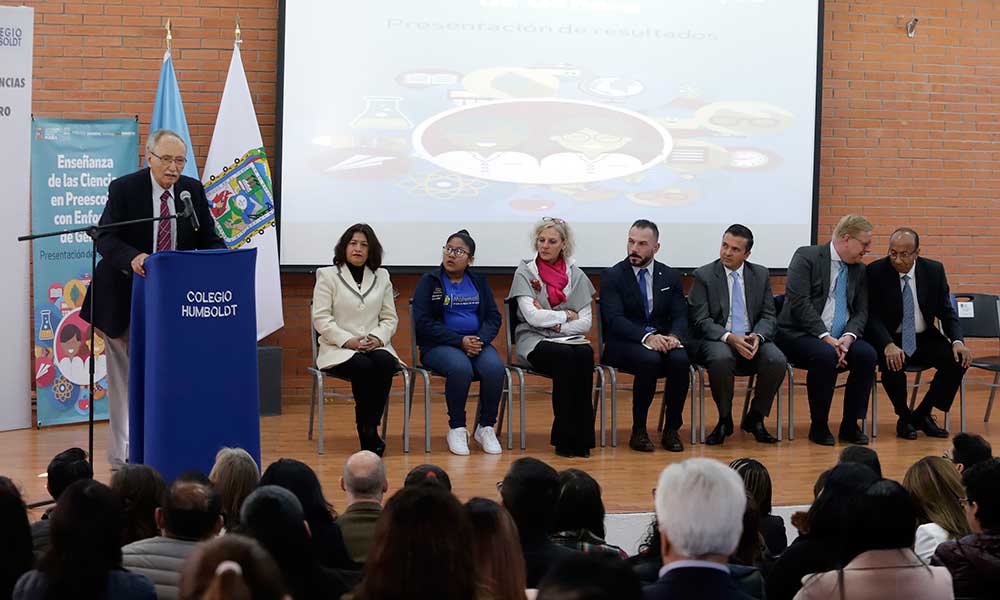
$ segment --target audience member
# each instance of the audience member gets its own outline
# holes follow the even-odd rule
[[[882,471],[880,461],[877,452],[871,448],[859,446],[847,446],[841,452],[838,459],[838,464],[843,463],[857,463],[862,464],[868,467],[880,478],[882,477]]]
[[[660,529],[663,564],[657,581],[645,588],[645,599],[650,600],[666,600],[696,598],[708,600],[745,600],[752,598],[741,591],[733,580],[726,565],[738,546],[747,496],[742,480],[731,468],[713,459],[693,458],[669,466],[661,473],[655,493],[656,514]]]
[[[180,580],[180,600],[292,600],[287,594],[277,565],[271,556],[253,538],[231,534],[200,544],[185,564]]]
[[[28,520],[27,510],[19,490],[9,478],[0,475],[0,532],[3,532],[3,540],[0,544],[0,598],[10,598],[16,582],[26,572],[32,568],[34,560],[31,531]]]
[[[960,474],[945,458],[934,456],[928,456],[923,458],[909,468],[904,476],[903,484],[916,502],[918,519],[920,524],[916,531],[915,552],[925,562],[930,560],[939,544],[945,541],[960,539],[969,533],[969,526],[959,499],[965,496]]]
[[[644,536],[640,542],[637,553],[626,560],[643,585],[651,584],[659,578],[659,570],[663,564],[658,523],[655,516],[648,527]]]
[[[559,473],[559,488],[554,527],[553,542],[583,552],[606,553],[623,559],[627,557],[627,553],[619,547],[609,544],[605,540],[605,511],[598,482],[585,472],[577,469],[568,469]]]
[[[933,564],[947,567],[952,576],[955,597],[984,599],[995,598],[1000,585],[1000,459],[990,458],[964,470],[962,481],[965,487],[965,497],[961,499],[972,533],[959,540],[946,542],[939,545],[932,560]]]
[[[209,474],[209,478],[220,496],[222,511],[225,521],[225,530],[233,530],[239,527],[240,509],[245,498],[257,487],[260,477],[260,468],[254,459],[245,449],[224,447],[216,455],[215,462]]]
[[[375,525],[382,511],[382,499],[388,488],[385,465],[377,454],[364,450],[354,454],[346,461],[343,474],[340,480],[341,489],[345,491],[347,496],[347,506],[344,513],[337,518],[336,523],[341,532],[351,560],[359,564],[365,563],[374,537]]]
[[[747,499],[742,521],[742,530],[737,547],[733,554],[729,557],[728,568],[732,577],[743,592],[759,600],[764,598],[764,576],[761,568],[764,558],[764,543],[760,531],[760,519],[756,504],[752,496],[747,492]]]
[[[965,433],[956,434],[952,441],[952,449],[950,453],[951,460],[956,466],[960,473],[976,464],[987,460],[993,457],[990,443],[980,435]]]
[[[416,597],[438,600],[485,600],[490,597],[480,582],[474,557],[470,549],[473,545],[473,532],[469,519],[458,500],[450,493],[435,485],[417,485],[403,488],[390,498],[376,527],[375,539],[366,566],[366,576],[353,594],[354,600],[393,600]]]
[[[559,493],[559,475],[550,465],[532,457],[525,457],[512,462],[501,484],[500,491],[504,507],[509,511],[517,527],[526,566],[526,579],[529,588],[536,588],[544,575],[558,560],[577,554],[574,550],[552,542],[550,535],[553,530]]]
[[[823,483],[820,492],[810,508],[806,520],[806,532],[799,536],[786,550],[769,571],[766,581],[766,595],[769,600],[791,600],[801,587],[803,577],[809,574],[838,569],[842,564],[841,559],[846,541],[845,536],[851,526],[848,509],[851,500],[862,493],[879,478],[869,467],[856,463],[841,463],[822,475]]]
[[[82,479],[93,479],[93,471],[85,451],[77,447],[73,447],[57,454],[50,462],[47,468],[47,478],[46,487],[52,499],[57,501],[62,492],[71,484]],[[37,558],[49,547],[49,519],[54,507],[45,511],[40,520],[31,525],[32,545]]]
[[[161,507],[162,500],[166,492],[166,485],[161,475],[151,467],[139,464],[126,464],[112,474],[110,486],[123,504],[125,515],[125,531],[121,544],[126,545],[139,540],[155,537],[159,532],[155,519],[155,510]]]
[[[537,600],[641,600],[643,596],[642,587],[637,577],[625,562],[610,554],[580,554],[569,558],[555,565],[543,579],[538,592]]]
[[[39,562],[37,569],[29,571],[18,580],[12,595],[12,600],[44,600],[70,598],[77,600],[152,600],[156,598],[153,584],[146,576],[128,572],[122,569],[121,541],[123,529],[123,507],[115,493],[108,487],[91,479],[76,481],[63,491],[52,515],[50,532],[51,546]]]
[[[340,529],[335,522],[337,515],[333,507],[326,499],[316,473],[306,464],[297,460],[282,458],[268,466],[261,478],[260,485],[273,485],[282,487],[292,492],[300,503],[308,523],[314,553],[321,564],[330,568],[354,568],[347,549]]]
[[[781,554],[787,546],[787,538],[784,521],[780,516],[772,514],[772,482],[769,472],[763,464],[753,458],[736,458],[729,464],[743,479],[746,490],[755,503],[760,522],[760,533],[770,555],[775,557]]]
[[[943,567],[929,567],[912,551],[917,521],[917,508],[907,491],[897,482],[884,479],[875,483],[850,501],[848,510],[851,526],[848,532],[842,560],[845,567],[807,577],[802,587],[795,596],[795,600],[826,600],[830,598],[840,598],[844,600],[881,600],[885,598],[905,598],[909,600],[952,600],[951,577]]]
[[[122,547],[123,566],[131,571],[145,575],[153,581],[158,600],[175,600],[178,596],[178,585],[181,571],[185,561],[194,551],[199,542],[216,536],[223,527],[220,496],[211,486],[191,481],[177,480],[168,488],[162,507],[155,510],[155,521],[160,531],[160,536],[137,541]]]
[[[310,527],[300,502],[293,493],[282,487],[264,484],[253,492],[244,503],[241,513],[242,532],[258,541],[275,559],[292,596],[296,600],[315,600],[339,597],[351,589],[358,580],[358,573],[324,567],[320,562],[310,541]]]
[[[421,464],[411,470],[406,476],[404,480],[404,487],[426,483],[430,483],[441,486],[446,490],[450,492],[452,489],[451,481],[446,471],[437,465],[431,464]]]
[[[499,503],[483,498],[473,498],[464,505],[465,512],[468,516],[472,527],[473,539],[472,549],[481,584],[491,600],[524,600],[526,584],[525,565],[515,523],[509,514]]]

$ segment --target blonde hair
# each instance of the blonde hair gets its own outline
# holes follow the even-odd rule
[[[839,238],[845,235],[854,236],[864,232],[870,232],[874,229],[872,224],[864,216],[853,214],[848,214],[841,218],[834,230],[834,238]]]
[[[936,456],[927,456],[914,463],[907,471],[903,480],[903,486],[909,491],[917,506],[919,517],[922,523],[930,522],[938,525],[947,531],[951,539],[959,539],[969,533],[968,521],[958,499],[965,496],[965,491],[957,469],[946,459]]]
[[[543,230],[550,228],[555,229],[564,242],[565,246],[562,252],[563,257],[567,258],[573,255],[575,246],[572,231],[567,223],[562,220],[550,220],[542,219],[535,223],[531,240],[533,250],[537,251],[537,241],[538,237]]]
[[[227,530],[231,530],[239,524],[241,506],[246,497],[255,490],[260,479],[260,471],[258,465],[247,451],[241,448],[222,447],[217,454],[214,464],[209,475],[209,479],[215,486],[221,497],[222,509],[225,515],[225,523]]]

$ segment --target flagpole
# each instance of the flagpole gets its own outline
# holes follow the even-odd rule
[[[172,49],[172,39],[171,20],[169,17],[166,22],[165,28],[166,32],[166,49],[167,53],[170,53]]]
[[[235,39],[235,43],[238,48],[242,42],[241,36],[240,19],[238,12],[236,18]]]

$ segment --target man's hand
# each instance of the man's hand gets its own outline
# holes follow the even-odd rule
[[[959,341],[953,344],[952,348],[955,361],[959,363],[964,368],[968,368],[971,363],[972,357],[972,352],[963,342]]]
[[[757,348],[757,336],[753,335],[742,335],[731,333],[726,337],[726,343],[732,347],[743,357],[748,360],[752,359],[756,352]]]
[[[483,343],[478,336],[469,335],[462,338],[461,346],[463,351],[471,358],[480,354],[483,348]]]
[[[905,354],[902,349],[895,344],[891,342],[885,346],[884,352],[887,366],[890,371],[898,371],[902,369],[905,361]]]
[[[680,340],[675,336],[671,335],[651,334],[646,339],[645,344],[656,351],[666,353],[681,346]]]
[[[145,276],[144,262],[150,255],[146,253],[140,253],[134,257],[131,262],[131,267],[133,271],[137,274],[141,276]]]
[[[845,362],[844,358],[846,353],[841,344],[839,339],[835,338],[831,335],[827,335],[822,338],[822,341],[833,347],[837,353],[838,367],[844,366]]]
[[[839,356],[838,365],[840,367],[846,367],[846,355],[848,352],[850,347],[856,339],[853,335],[849,335],[845,333],[839,338],[838,342],[842,352]]]

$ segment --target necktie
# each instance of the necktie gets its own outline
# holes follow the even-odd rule
[[[646,319],[649,319],[651,311],[647,294],[647,270],[643,268],[638,271],[638,280],[642,302]]]
[[[904,284],[902,290],[902,294],[903,316],[901,325],[902,339],[902,349],[907,356],[911,356],[916,350],[915,309],[909,274],[902,277]]]
[[[732,332],[739,335],[745,335],[748,329],[746,319],[747,314],[745,297],[738,273],[734,271],[730,275],[732,282],[731,314]]]
[[[840,270],[835,281],[834,314],[831,329],[831,334],[835,338],[839,338],[843,335],[848,319],[848,311],[847,288],[848,281],[846,264],[840,262]]]
[[[171,219],[166,219],[158,222],[156,248],[157,252],[171,250]],[[169,191],[164,191],[160,198],[160,211],[159,215],[161,218],[170,216],[168,201],[171,195]]]

